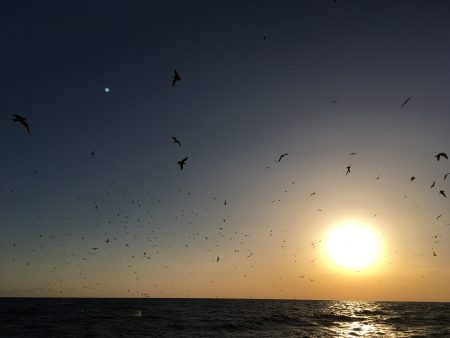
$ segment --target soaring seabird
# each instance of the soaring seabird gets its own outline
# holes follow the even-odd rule
[[[174,75],[172,77],[172,87],[174,87],[176,82],[181,80],[181,78],[179,74],[176,69],[174,71]]]
[[[188,157],[183,158],[182,160],[178,161],[178,164],[180,168],[180,170],[183,170],[184,164],[185,166],[187,159],[188,161]]]
[[[178,144],[179,146],[180,147],[181,147],[181,143],[180,142],[177,138],[172,136],[173,142],[174,143]]]
[[[24,126],[29,134],[30,134],[30,129],[28,123],[26,122],[26,118],[23,117],[19,115],[15,114],[13,114],[14,118],[13,117],[12,121],[17,122]]]
[[[445,157],[443,158],[448,159],[448,157],[446,153],[440,152],[442,153],[439,153],[436,155],[435,156],[437,160],[438,161],[439,161],[441,157]]]

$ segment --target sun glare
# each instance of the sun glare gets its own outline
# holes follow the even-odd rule
[[[376,235],[369,227],[356,224],[345,224],[335,228],[329,233],[326,244],[327,255],[338,265],[350,269],[362,269],[368,267],[376,262],[379,252],[379,243]]]

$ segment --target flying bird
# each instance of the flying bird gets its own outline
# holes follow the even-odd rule
[[[445,180],[450,173],[446,173],[444,176],[444,182]]]
[[[181,143],[180,142],[177,138],[172,136],[173,142],[173,143],[178,144],[179,147],[181,147]]]
[[[413,175],[410,179],[411,182],[415,180],[417,178],[414,176]]]
[[[288,155],[290,153],[285,153],[281,155],[280,156],[278,160],[278,162],[280,162],[282,158]]]
[[[402,108],[408,103],[411,98],[411,96],[409,97],[402,103],[401,108]]]
[[[29,134],[30,134],[30,129],[28,123],[26,122],[26,118],[23,117],[19,115],[15,114],[13,114],[14,118],[13,117],[12,121],[17,122],[24,126]]]
[[[346,170],[346,175],[350,174],[351,172],[351,165],[350,165],[346,167],[347,171]]]
[[[172,87],[174,87],[176,82],[181,80],[181,78],[179,74],[176,69],[174,71],[174,75],[172,77]]]
[[[436,155],[435,156],[437,160],[438,161],[439,161],[441,157],[445,157],[443,158],[448,159],[448,157],[446,153],[440,152],[442,153],[439,153]]]
[[[433,251],[433,256],[437,256],[437,255],[433,250],[432,253]]]
[[[444,190],[440,190],[439,194],[443,195],[446,199],[446,194]]]
[[[432,186],[431,184],[430,188],[434,188],[435,186],[435,181],[433,181]]]
[[[180,168],[180,170],[183,170],[184,164],[185,166],[187,159],[188,161],[188,157],[183,158],[182,160],[178,161],[178,164]]]
[[[353,156],[358,154],[355,152],[353,152],[349,154],[349,156]]]

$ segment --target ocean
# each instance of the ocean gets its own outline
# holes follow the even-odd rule
[[[47,298],[0,298],[0,337],[7,337],[256,337],[450,337],[450,303],[388,302],[337,301],[256,300],[211,299],[99,299]]]

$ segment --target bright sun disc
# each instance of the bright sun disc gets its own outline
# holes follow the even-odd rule
[[[353,224],[347,224],[333,229],[330,233],[326,244],[327,252],[331,259],[337,264],[344,267],[352,269],[359,269],[364,268],[374,263],[377,258],[379,250],[379,244],[375,234],[367,227]]]

